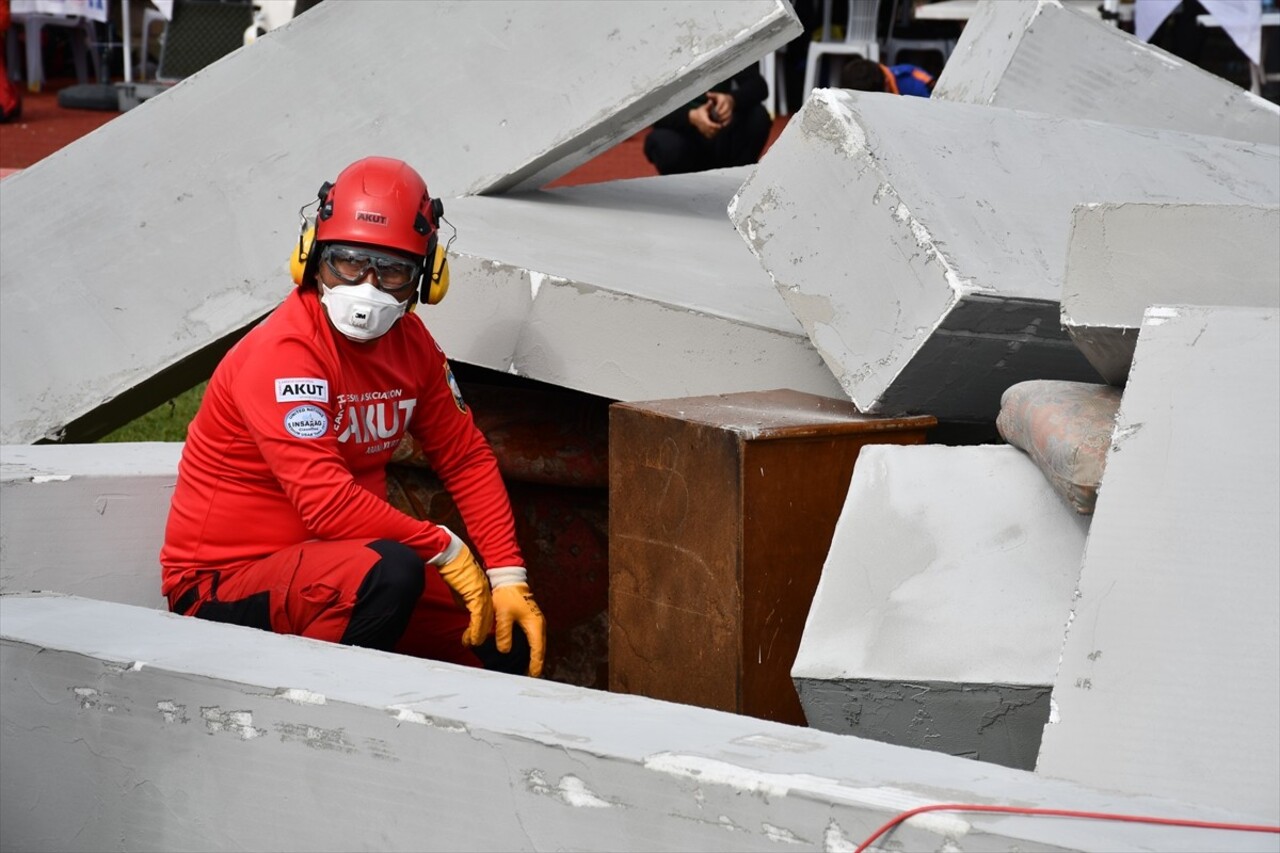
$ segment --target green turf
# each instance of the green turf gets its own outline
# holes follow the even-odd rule
[[[207,381],[165,403],[103,437],[101,442],[182,442],[186,440],[187,426],[194,417],[201,401]]]

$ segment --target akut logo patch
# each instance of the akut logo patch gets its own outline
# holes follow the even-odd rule
[[[290,377],[275,379],[276,402],[310,401],[329,402],[329,386],[327,380],[322,378],[302,377]]]
[[[394,447],[407,427],[417,403],[416,398],[405,398],[402,389],[338,395],[334,429],[338,434],[338,442],[346,444],[349,440],[366,446],[365,453],[376,453]]]
[[[357,211],[356,216],[357,221],[386,226],[388,222],[387,216],[383,214],[366,211]]]

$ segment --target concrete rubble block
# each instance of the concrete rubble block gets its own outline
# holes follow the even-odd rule
[[[717,851],[849,850],[905,809],[941,802],[989,803],[1225,821],[1239,818],[1225,809],[1102,791],[1021,771],[688,706],[503,675],[75,597],[0,595],[0,796],[1,848],[18,852],[82,849],[495,850],[684,850]],[[1257,834],[1110,822],[940,811],[911,819],[879,842],[909,849],[992,850],[1274,850],[1273,838]]]
[[[1061,320],[1074,342],[1108,383],[1121,386],[1127,379],[1145,309],[1152,304],[1191,304],[1280,307],[1280,206],[1098,203],[1078,206],[1073,212],[1062,295]]]
[[[1079,591],[1053,690],[1054,712],[1045,730],[1036,771],[1044,775],[1234,808],[1272,825],[1280,822],[1280,731],[1275,722],[1280,680],[1280,314],[1276,308],[1152,306],[1144,317],[1083,562]]]
[[[0,593],[42,590],[68,593],[113,602],[168,609],[160,590],[159,553],[182,448],[182,444],[156,442],[49,446],[0,445]]]
[[[1070,117],[1204,134],[1280,146],[1280,106],[1096,18],[1068,7],[1057,0],[982,0],[969,20],[934,89],[932,99],[1051,113]]]
[[[851,399],[866,413],[922,412],[957,421],[991,422],[999,409],[1000,393],[1017,382],[1033,379],[1097,382],[1097,373],[1060,328],[1059,305],[1071,212],[1080,202],[1115,200],[1275,205],[1280,198],[1280,147],[973,105],[831,89],[815,91],[749,177],[730,206],[731,217]]]
[[[0,204],[0,347],[0,443],[93,439],[201,380],[234,338],[272,309],[290,288],[286,262],[298,235],[299,209],[349,162],[373,154],[403,158],[417,167],[438,197],[538,188],[656,120],[673,107],[754,62],[800,33],[800,23],[785,0],[748,0],[728,4],[610,3],[607,14],[586,14],[578,2],[405,3],[394,0],[323,3],[6,181]],[[337,69],[334,52],[361,59]]]
[[[1071,510],[1022,451],[1006,445],[959,447],[874,445],[861,450],[791,672],[811,727],[1032,770],[1036,760],[1089,521]]]
[[[419,313],[451,358],[614,399],[628,401],[786,388],[841,398],[845,396],[802,328],[728,221],[727,205],[751,170],[744,167],[691,174],[634,179],[493,197],[466,197],[449,202],[461,225],[454,246],[450,298]]]

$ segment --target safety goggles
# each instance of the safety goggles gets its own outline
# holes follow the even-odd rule
[[[338,244],[330,244],[324,248],[321,258],[331,273],[347,284],[357,284],[370,270],[374,270],[376,286],[382,290],[394,293],[413,285],[420,274],[420,265],[402,258],[360,247]]]

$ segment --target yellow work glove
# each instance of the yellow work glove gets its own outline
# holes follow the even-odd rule
[[[463,646],[478,646],[488,635],[494,622],[494,607],[488,579],[469,548],[460,538],[446,527],[440,526],[450,537],[450,544],[438,555],[429,562],[437,566],[442,578],[470,613],[470,622],[461,639]]]
[[[530,659],[527,674],[532,677],[541,677],[545,658],[545,619],[536,602],[527,583],[527,573],[523,567],[494,568],[488,571],[495,613],[495,638],[498,651],[504,653],[511,652],[513,623],[518,623],[526,636],[530,647]]]

